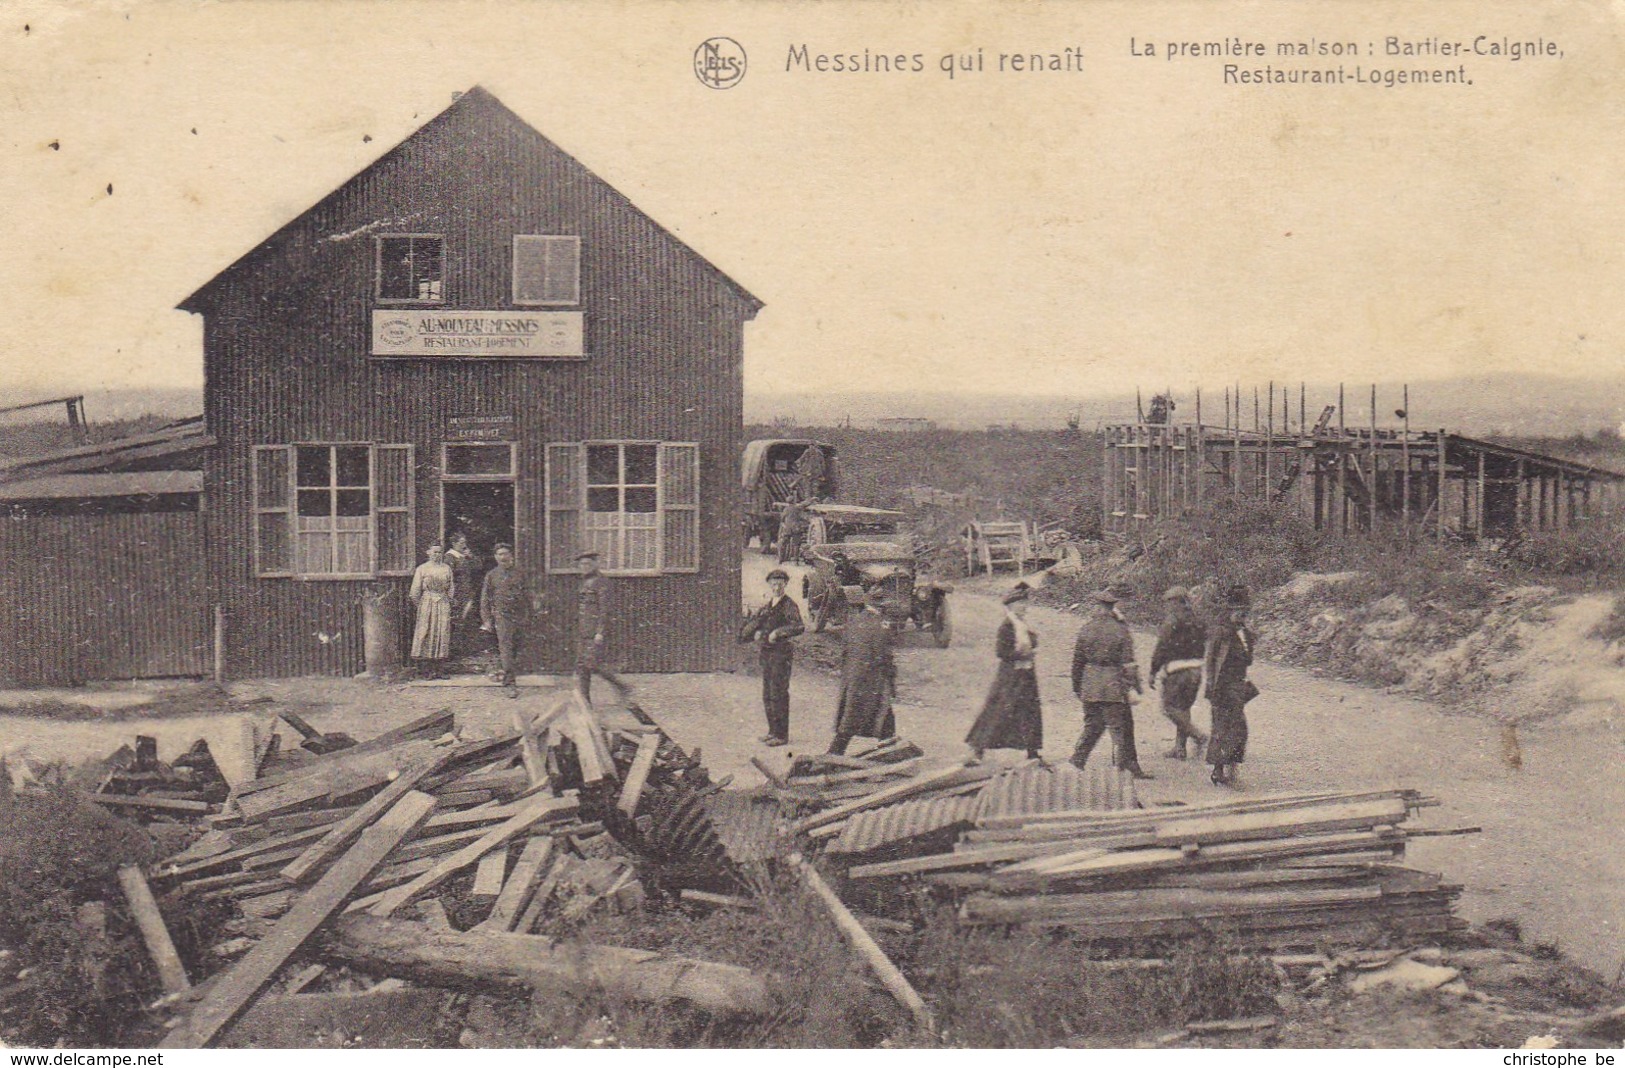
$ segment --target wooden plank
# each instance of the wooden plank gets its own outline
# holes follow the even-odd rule
[[[692,889],[682,889],[678,897],[683,901],[721,907],[755,910],[760,907],[756,899]]]
[[[803,883],[825,905],[840,932],[892,996],[909,1011],[919,1026],[928,1033],[935,1033],[935,1024],[930,1012],[918,994],[875,941],[873,937],[850,912],[812,866],[796,853],[790,859],[797,869]]]
[[[1415,791],[1406,789],[1388,789],[1375,791],[1307,793],[1272,793],[1238,799],[1159,808],[1104,811],[1089,809],[1057,810],[1048,812],[986,817],[978,820],[977,828],[987,830],[1029,827],[1054,823],[1074,823],[1088,825],[1117,824],[1122,821],[1157,823],[1174,819],[1199,818],[1245,812],[1282,811],[1331,803],[1402,799],[1415,806],[1419,799]]]
[[[510,819],[407,884],[390,890],[369,910],[377,917],[387,917],[415,897],[439,885],[460,869],[476,862],[487,853],[505,845],[513,838],[543,819],[574,814],[578,806],[573,792],[559,798],[544,797],[533,800]]]
[[[926,758],[919,757],[892,764],[886,764],[849,771],[789,777],[785,780],[789,787],[813,787],[852,783],[897,775],[913,775],[926,764]]]
[[[997,769],[983,764],[974,767],[952,766],[910,780],[802,819],[790,827],[790,833],[799,834],[845,818],[854,813],[943,788],[979,782],[992,777]]]
[[[244,784],[233,792],[233,797],[238,798],[289,783],[311,772],[393,747],[400,743],[424,737],[439,738],[454,727],[454,716],[450,709],[445,709],[425,716],[344,750],[315,757],[286,772],[264,777]]]
[[[477,863],[474,881],[470,892],[472,897],[477,898],[494,899],[500,895],[506,878],[508,854],[506,848],[496,849],[480,858]]]
[[[655,760],[661,740],[660,735],[652,734],[643,737],[640,741],[617,805],[620,811],[630,817],[634,815]]]
[[[275,973],[379,866],[394,847],[426,820],[435,807],[435,799],[422,793],[408,793],[380,821],[364,831],[359,841],[310,889],[259,944],[214,983],[209,992],[160,1043],[161,1048],[203,1048],[248,1005]]]
[[[529,727],[525,716],[517,709],[513,714],[513,722],[519,734],[519,745],[522,762],[531,786],[536,787],[545,784],[548,780],[545,758],[534,734]]]
[[[400,766],[416,762],[434,751],[433,741],[414,741],[380,752],[364,753],[350,760],[339,760],[303,774],[293,781],[277,787],[236,798],[236,808],[246,820],[253,821],[292,810],[321,799],[352,794],[385,783]]]
[[[158,811],[197,814],[208,814],[217,807],[206,802],[136,795],[94,794],[86,793],[82,795],[88,800],[109,807],[143,809]]]
[[[437,812],[425,825],[426,830],[449,827],[459,827],[500,822],[510,817],[519,809],[519,803],[489,803],[458,811]]]
[[[1156,828],[1158,845],[1209,844],[1275,838],[1311,833],[1364,829],[1378,825],[1399,823],[1408,817],[1408,808],[1402,799],[1321,805],[1308,808],[1169,821]]]
[[[574,702],[564,717],[568,732],[576,747],[584,782],[590,783],[599,781],[613,773],[613,762],[605,759],[604,745],[598,720],[584,699],[577,692]]]
[[[528,933],[534,929],[558,885],[568,876],[576,864],[576,859],[568,853],[561,853],[537,887],[523,913],[512,928],[518,933]]]
[[[552,860],[555,842],[551,837],[540,836],[530,838],[496,900],[489,915],[481,925],[481,929],[510,931],[522,914],[536,885],[548,868]]]
[[[185,878],[196,873],[224,866],[313,841],[326,833],[326,827],[315,827],[267,837],[222,854],[180,865],[160,869],[158,874],[165,877],[176,877]]]
[[[168,994],[177,994],[189,990],[191,986],[157,904],[139,867],[126,865],[118,868],[117,877],[149,953],[157,969],[163,989]]]
[[[425,755],[415,763],[403,767],[392,781],[372,798],[335,825],[280,871],[281,877],[292,883],[301,883],[309,880],[319,868],[326,865],[366,828],[385,813],[403,796],[414,789],[423,778],[439,767],[443,761]]]
[[[769,782],[778,787],[783,788],[788,784],[783,775],[775,772],[760,757],[752,756],[750,762]]]
[[[994,848],[960,851],[857,866],[847,872],[850,879],[877,878],[945,871],[1027,859],[1032,857],[1063,854],[1075,851],[1070,842],[1042,844],[1017,844]]]
[[[765,978],[743,967],[674,956],[666,953],[573,942],[554,945],[550,939],[518,933],[475,931],[461,933],[436,931],[421,923],[358,914],[346,916],[333,925],[327,951],[350,964],[464,988],[472,983],[538,990],[599,990],[613,997],[654,1003],[687,1002],[716,1015],[760,1015],[774,1009]]]

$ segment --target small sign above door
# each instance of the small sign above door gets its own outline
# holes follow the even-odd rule
[[[476,416],[450,417],[447,422],[446,438],[450,441],[515,441],[515,421],[512,415],[498,416]]]

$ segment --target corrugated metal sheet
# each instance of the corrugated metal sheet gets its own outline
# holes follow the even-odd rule
[[[1131,775],[1117,769],[1093,763],[1081,771],[1068,762],[1043,767],[1035,766],[1015,768],[990,780],[980,795],[983,806],[977,817],[981,819],[1072,810],[1114,810],[1139,807]]]
[[[730,858],[737,863],[762,863],[784,854],[791,839],[778,835],[778,828],[781,818],[779,803],[775,800],[744,792],[724,790],[707,799],[707,810],[718,836]]]
[[[956,826],[973,824],[982,806],[982,792],[954,796],[917,798],[858,813],[849,818],[840,835],[827,848],[827,852],[839,854],[861,853]]]
[[[202,471],[148,471],[123,473],[63,474],[0,484],[0,501],[15,501],[124,496],[194,494],[201,492],[203,483]]]
[[[0,575],[0,678],[10,685],[62,685],[100,679],[197,675],[208,670],[212,637],[203,579],[203,546],[197,512],[142,512],[0,518],[0,554],[7,562]]]
[[[517,550],[521,566],[540,572],[544,558],[544,454],[546,442],[631,439],[695,442],[700,446],[700,573],[612,579],[615,614],[607,635],[610,658],[629,671],[715,670],[737,661],[739,491],[743,327],[756,303],[591,173],[482,92],[441,116],[250,253],[188,301],[188,309],[205,313],[205,420],[219,441],[206,466],[206,498],[211,515],[211,582],[229,617],[229,669],[242,674],[350,673],[362,668],[360,597],[371,583],[254,578],[250,455],[254,445],[308,442],[368,442],[416,446],[415,540],[419,551],[440,536],[440,447],[453,416],[512,416],[518,443]],[[586,312],[586,360],[557,361],[370,358],[375,235],[384,232],[442,233],[446,248],[445,311],[513,308],[510,280],[514,234],[568,234],[582,237],[581,308]],[[547,609],[525,651],[526,669],[567,670],[572,662],[574,575],[546,576]]]

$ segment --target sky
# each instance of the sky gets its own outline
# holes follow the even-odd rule
[[[0,8],[0,280],[9,326],[0,339],[0,398],[73,390],[200,385],[200,321],[174,305],[449,104],[455,93],[479,83],[765,302],[746,334],[746,384],[751,391],[930,390],[1089,395],[1145,385],[1299,380],[1395,381],[1503,371],[1618,376],[1625,347],[1625,302],[1619,295],[1625,214],[1625,7],[1613,4],[1146,2],[617,3],[298,0],[11,0]],[[1472,85],[1226,85],[1225,63],[1252,69],[1464,70]],[[1409,42],[1550,41],[1560,55],[1389,57],[1387,38]],[[700,41],[729,36],[747,53],[745,77],[727,90],[701,84],[691,62]],[[792,55],[808,55],[919,54],[923,71],[805,70]],[[1262,42],[1265,58],[1167,57],[1167,42]],[[1285,41],[1354,42],[1355,57],[1277,58]],[[999,55],[1069,55],[1075,70],[997,70]],[[943,74],[942,58],[979,55],[983,69]]]

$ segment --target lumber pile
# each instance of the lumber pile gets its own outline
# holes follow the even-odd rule
[[[1365,943],[1430,936],[1467,926],[1451,912],[1460,887],[1393,863],[1416,832],[1404,825],[1418,808],[1435,803],[1408,789],[1351,793],[1271,795],[1186,807],[1110,811],[1074,810],[981,814],[948,850],[854,866],[846,874],[855,885],[914,878],[958,896],[962,924],[1065,928],[1080,936],[1105,942],[1154,941],[1221,933],[1237,944],[1259,947]]]

